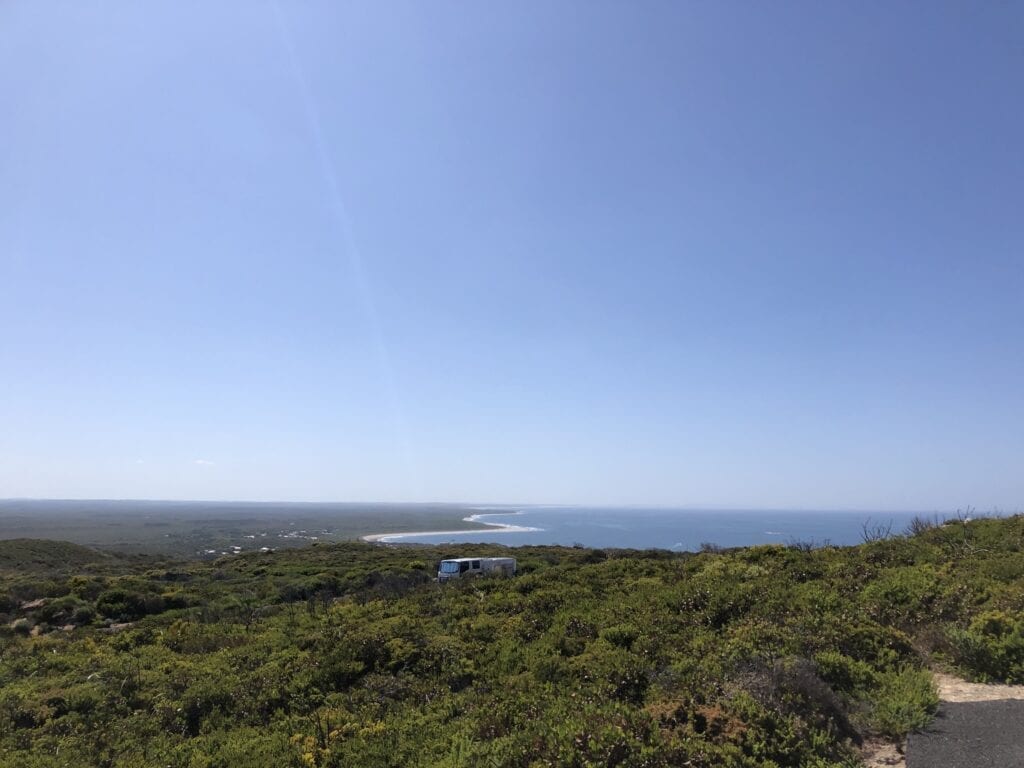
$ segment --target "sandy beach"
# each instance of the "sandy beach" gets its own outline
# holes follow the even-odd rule
[[[519,513],[507,513],[475,514],[464,518],[465,522],[479,523],[488,527],[456,530],[428,531],[398,532],[370,534],[359,537],[363,541],[374,543],[394,543],[402,538],[414,536],[429,536],[470,534],[485,531],[489,533],[522,533],[542,530],[534,527],[491,522],[481,519],[496,514],[506,515]]]

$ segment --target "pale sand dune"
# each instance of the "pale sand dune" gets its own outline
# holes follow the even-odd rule
[[[498,528],[494,530],[484,529],[470,529],[439,531],[423,531],[382,533],[365,535],[359,538],[363,541],[374,543],[379,542],[387,543],[394,539],[413,536],[458,535],[486,531],[489,533],[504,533],[521,532],[531,529],[508,528]]]
[[[397,539],[412,536],[427,536],[473,534],[483,531],[489,533],[518,533],[533,532],[541,530],[533,527],[491,522],[479,519],[490,515],[475,514],[465,518],[464,521],[479,523],[488,527],[484,528],[438,531],[399,532],[371,534],[360,537],[364,541],[372,543],[390,543]]]

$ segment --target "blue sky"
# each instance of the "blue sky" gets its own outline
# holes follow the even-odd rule
[[[1024,6],[1015,3],[391,2],[375,3],[43,3],[18,0],[0,5],[0,496],[330,500],[423,500],[875,509],[1021,509],[1024,499]]]

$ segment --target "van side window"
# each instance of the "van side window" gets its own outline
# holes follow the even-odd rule
[[[469,563],[465,562],[461,562],[460,564],[459,562],[459,571],[460,573],[464,573],[469,570]]]
[[[475,560],[473,561],[472,562],[472,566],[474,570],[476,570],[480,569],[481,565],[481,561],[479,560]]]

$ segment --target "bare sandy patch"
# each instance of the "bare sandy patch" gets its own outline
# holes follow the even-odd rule
[[[939,694],[939,698],[943,701],[954,703],[1006,700],[1024,700],[1024,685],[1016,685],[973,683],[944,673],[934,673],[934,678]]]
[[[398,532],[372,534],[361,536],[361,540],[371,543],[400,543],[403,538],[422,536],[429,536],[475,534],[485,532],[489,534],[496,533],[521,533],[536,532],[543,529],[533,527],[487,521],[481,518],[493,516],[493,514],[483,514],[477,513],[464,518],[464,521],[486,526],[482,528],[438,531]],[[502,514],[521,514],[521,512],[510,512]]]
[[[905,768],[905,757],[901,746],[890,742],[869,740],[865,742],[861,754],[865,768]]]

